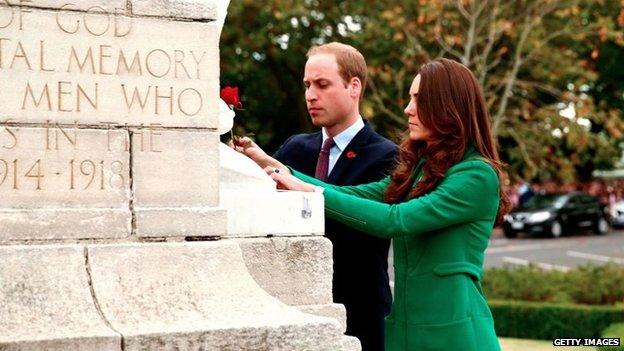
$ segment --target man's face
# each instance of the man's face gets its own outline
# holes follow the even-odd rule
[[[334,54],[320,53],[314,55],[309,58],[305,66],[304,79],[304,84],[306,88],[305,95],[308,111],[314,125],[329,128],[338,124],[344,123],[356,110],[358,105],[359,91],[355,92],[352,84],[345,83],[339,73],[339,68]]]

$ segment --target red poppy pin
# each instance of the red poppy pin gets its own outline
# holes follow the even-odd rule
[[[221,89],[220,96],[223,101],[232,108],[242,109],[242,104],[239,97],[238,87],[225,86],[225,87]]]
[[[346,156],[348,159],[352,159],[356,157],[357,155],[354,151],[350,150],[348,150],[346,154]]]

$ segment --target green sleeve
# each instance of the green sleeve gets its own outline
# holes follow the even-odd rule
[[[389,204],[360,197],[356,195],[346,194],[331,188],[326,188],[324,192],[326,211],[327,216],[351,227],[374,236],[387,238],[412,235],[416,235],[454,225],[477,220],[493,220],[498,212],[499,192],[498,176],[490,165],[482,161],[467,161],[454,166],[448,171],[446,176],[440,184],[429,194],[398,204]]]
[[[345,194],[357,196],[366,199],[379,201],[383,201],[384,192],[390,181],[390,177],[388,176],[379,181],[355,186],[338,186],[325,183],[313,177],[311,177],[295,170],[291,169],[292,174],[299,179],[316,186],[320,186],[327,190],[328,189]]]

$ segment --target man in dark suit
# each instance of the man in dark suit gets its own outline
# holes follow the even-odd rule
[[[293,135],[281,146],[274,156],[279,161],[301,172],[337,185],[356,185],[380,180],[393,168],[397,151],[395,144],[376,133],[368,123],[364,122],[359,112],[359,106],[366,83],[366,64],[362,55],[353,47],[337,42],[310,48],[304,74],[305,96],[308,110],[314,125],[323,128],[317,133]],[[345,305],[347,313],[347,334],[359,337],[363,351],[382,351],[384,346],[384,317],[389,314],[392,299],[389,284],[387,261],[390,240],[377,238],[360,233],[332,220],[326,220],[326,235],[333,243],[334,274],[333,279],[333,293],[334,301]]]

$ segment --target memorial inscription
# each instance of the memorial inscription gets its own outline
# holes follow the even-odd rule
[[[0,97],[0,219],[5,224],[0,240],[31,240],[125,237],[134,233],[138,236],[202,235],[222,235],[226,231],[225,211],[219,208],[219,150],[218,119],[219,75],[218,42],[220,25],[210,22],[190,21],[126,15],[126,2],[110,1],[121,8],[111,7],[99,0],[53,3],[49,0],[0,0],[0,79],[2,86]]]
[[[9,89],[0,96],[0,117],[10,118],[20,123],[43,123],[48,120],[61,124],[99,125],[104,121],[121,125],[138,126],[154,123],[167,127],[187,127],[212,129],[217,127],[218,70],[217,27],[208,23],[190,23],[124,16],[118,9],[111,13],[99,6],[92,6],[85,12],[76,11],[76,4],[68,3],[55,10],[35,10],[0,0],[0,78]]]

